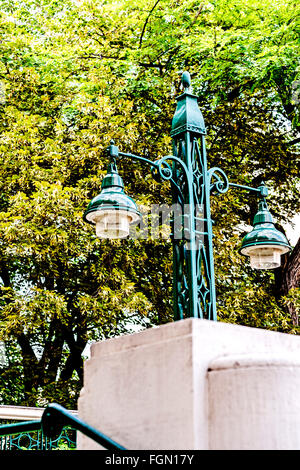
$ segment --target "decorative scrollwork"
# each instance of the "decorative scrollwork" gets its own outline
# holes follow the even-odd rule
[[[219,194],[223,194],[227,192],[229,188],[229,182],[227,177],[224,171],[217,167],[215,167],[209,170],[208,171],[208,175],[210,186],[210,190],[212,193],[215,189]],[[212,178],[214,178],[217,180],[212,183]]]
[[[172,177],[173,173],[172,169],[169,164],[165,161],[165,157],[155,162],[155,166],[153,166],[151,171],[152,173],[152,177],[157,181],[161,181],[161,179],[166,180],[170,180]]]
[[[183,190],[184,184],[183,182],[179,183],[178,178],[178,173],[175,169],[176,164],[180,167],[182,171],[182,175],[184,179],[187,184],[187,187],[191,198],[192,192],[193,182],[186,165],[183,160],[173,155],[167,155],[156,161],[151,164],[152,168],[151,169],[152,176],[157,182],[161,182],[163,180],[169,180],[174,189],[180,197],[180,200],[183,204],[184,198]],[[167,162],[169,160],[175,164],[173,167]]]
[[[172,179],[173,174],[173,170],[172,169],[167,161],[168,160],[170,160],[177,163],[182,167],[187,178],[188,178],[188,172],[187,168],[185,164],[182,160],[177,157],[173,155],[168,155],[154,162],[155,164],[152,168],[152,175],[155,179],[159,179],[168,180]]]

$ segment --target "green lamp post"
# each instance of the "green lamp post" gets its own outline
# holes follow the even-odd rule
[[[267,187],[263,184],[256,188],[228,182],[227,175],[219,168],[207,168],[205,137],[206,131],[203,117],[197,102],[197,97],[192,92],[189,72],[184,72],[182,76],[183,93],[177,98],[177,108],[173,117],[171,133],[173,141],[173,153],[155,161],[133,154],[121,152],[113,141],[107,150],[110,160],[108,172],[103,181],[101,193],[92,200],[84,214],[84,220],[96,226],[96,234],[101,238],[123,238],[128,236],[130,225],[137,222],[140,215],[134,200],[125,194],[122,180],[117,171],[116,160],[122,158],[129,158],[134,161],[149,165],[156,181],[170,181],[173,205],[182,209],[182,218],[185,222],[180,237],[174,237],[176,218],[173,216],[173,297],[174,319],[178,320],[188,317],[193,317],[217,320],[214,266],[212,221],[210,210],[210,198],[213,193],[225,194],[231,187],[256,193],[259,198],[259,209],[255,217],[253,230],[243,239],[240,253],[250,257],[250,265],[256,269],[270,269],[280,266],[280,256],[291,249],[285,236],[275,228],[273,221],[265,200],[268,193]]]

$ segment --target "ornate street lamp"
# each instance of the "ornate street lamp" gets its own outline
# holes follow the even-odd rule
[[[131,224],[139,220],[140,214],[133,199],[128,196],[124,193],[124,186],[122,178],[118,174],[115,161],[110,161],[107,174],[104,178],[102,184],[102,190],[99,195],[92,199],[84,215],[84,220],[96,226],[96,235],[100,238],[126,238],[129,234]]]
[[[122,238],[128,236],[130,224],[137,223],[139,216],[137,206],[131,198],[125,194],[122,180],[117,171],[116,160],[122,158],[128,158],[150,166],[154,178],[159,181],[170,180],[174,207],[181,207],[184,221],[180,237],[174,237],[174,227],[176,217],[173,218],[173,295],[174,319],[179,320],[188,317],[194,317],[217,320],[214,267],[212,222],[210,210],[210,197],[213,192],[224,193],[231,187],[256,193],[259,198],[259,209],[254,219],[254,228],[242,241],[240,253],[250,257],[250,265],[256,269],[270,269],[280,266],[280,256],[291,249],[285,236],[275,228],[274,224],[265,199],[268,194],[267,188],[263,183],[257,188],[231,183],[224,172],[219,168],[207,169],[205,138],[206,131],[203,117],[197,102],[197,97],[191,91],[191,82],[189,72],[184,72],[182,76],[184,91],[177,99],[177,108],[173,117],[171,133],[173,141],[173,154],[154,161],[128,153],[120,152],[117,146],[112,142],[108,149],[110,160],[108,172],[103,181],[101,193],[91,201],[84,215],[86,221],[96,226],[96,234],[101,238]]]
[[[259,204],[259,209],[254,218],[253,226],[253,230],[247,234],[244,238],[240,249],[240,253],[250,257],[250,263],[252,268],[257,269],[273,269],[279,267],[281,264],[281,255],[289,252],[291,248],[288,244],[285,235],[275,228],[272,216],[269,211],[265,200],[261,200]]]

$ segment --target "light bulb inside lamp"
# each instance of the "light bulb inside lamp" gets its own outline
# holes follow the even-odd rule
[[[109,239],[125,238],[129,235],[130,229],[130,225],[134,220],[134,214],[128,211],[124,210],[108,210],[106,211],[99,211],[99,214],[94,220],[96,224],[96,235],[100,238],[111,238]]]
[[[281,255],[288,251],[285,246],[275,245],[262,245],[258,246],[251,246],[243,249],[243,254],[250,256],[250,264],[252,269],[274,269],[281,266]]]

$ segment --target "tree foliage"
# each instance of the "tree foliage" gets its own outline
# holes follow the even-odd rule
[[[0,78],[1,82],[0,125],[0,323],[0,333],[6,352],[1,366],[0,399],[5,404],[40,405],[52,400],[75,407],[82,380],[83,353],[89,342],[127,332],[137,325],[147,327],[172,320],[172,247],[168,240],[100,241],[81,218],[88,201],[98,193],[108,164],[105,151],[112,137],[122,150],[156,159],[169,153],[171,148],[170,129],[183,69],[190,71],[206,124],[209,167],[220,166],[232,182],[256,185],[263,179],[271,190],[270,209],[280,225],[299,212],[299,98],[296,84],[299,79],[298,47],[299,23],[299,5],[293,1],[221,0],[199,2],[188,0],[53,1],[2,0],[1,5]],[[255,198],[235,190],[211,200],[214,220],[216,276],[219,320],[298,334],[297,317],[289,315],[288,307],[298,308],[298,284],[278,294],[280,274],[252,272],[237,250],[242,234],[241,223],[251,224],[257,207]],[[152,179],[148,169],[122,160],[119,168],[128,192],[140,204],[165,203],[171,200],[168,183],[158,184]]]

